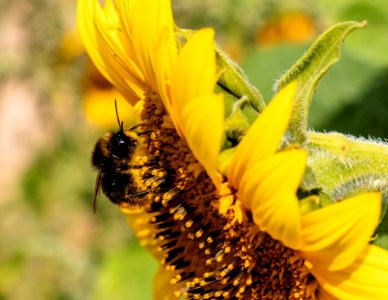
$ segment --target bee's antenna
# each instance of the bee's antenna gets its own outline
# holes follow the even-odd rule
[[[115,105],[116,115],[118,123],[119,126],[121,131],[123,130],[123,121],[120,121],[118,112],[117,99],[115,99]]]

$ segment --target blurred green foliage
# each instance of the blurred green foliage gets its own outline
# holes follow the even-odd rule
[[[21,44],[19,52],[3,51],[0,57],[0,85],[16,79],[33,85],[38,96],[36,113],[43,124],[45,136],[37,147],[27,149],[31,158],[25,160],[23,170],[11,186],[7,186],[7,196],[0,200],[0,299],[151,299],[152,278],[156,270],[156,263],[146,251],[140,247],[119,212],[104,196],[100,196],[96,215],[92,211],[95,174],[90,166],[90,153],[97,139],[106,129],[94,128],[85,123],[81,98],[84,89],[85,55],[69,58],[61,52],[63,36],[75,27],[75,1],[23,0],[6,5],[5,0],[0,0],[0,30],[5,32],[11,18],[19,20],[15,23],[25,40]],[[260,89],[267,102],[271,97],[273,84],[302,54],[312,42],[312,38],[298,43],[279,42],[264,48],[256,40],[257,33],[276,14],[298,11],[312,17],[316,35],[337,21],[367,19],[370,28],[352,34],[346,42],[342,59],[324,78],[313,101],[310,119],[312,127],[319,130],[334,130],[360,135],[388,138],[388,57],[386,53],[388,42],[388,3],[381,1],[337,1],[332,0],[308,1],[297,0],[289,1],[250,0],[238,1],[195,1],[173,0],[176,20],[180,26],[188,28],[215,27],[220,44],[233,51],[253,84]],[[1,125],[12,131],[14,124]],[[9,150],[10,159],[20,159],[12,156],[13,151]],[[30,123],[32,132],[36,124]]]

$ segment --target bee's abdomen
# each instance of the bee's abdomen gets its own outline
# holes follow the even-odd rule
[[[131,174],[122,173],[114,172],[106,172],[108,173],[103,173],[102,177],[101,182],[102,189],[104,193],[112,202],[117,204],[120,203],[127,193],[128,186],[132,181]]]

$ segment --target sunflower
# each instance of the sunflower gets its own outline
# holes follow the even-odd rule
[[[139,147],[150,156],[164,176],[160,190],[147,193],[148,204],[140,210],[132,210],[125,201],[118,205],[143,244],[162,262],[154,284],[154,299],[161,299],[293,299],[388,299],[388,256],[385,250],[369,244],[380,215],[381,199],[378,193],[362,194],[323,208],[302,213],[296,193],[305,170],[307,151],[296,147],[281,147],[292,109],[297,83],[293,82],[280,91],[253,124],[227,160],[221,173],[218,167],[224,127],[223,96],[214,92],[217,79],[213,29],[201,29],[185,42],[175,37],[170,0],[126,0],[106,1],[102,8],[97,0],[80,0],[79,5],[79,26],[87,51],[98,68],[121,92],[131,104],[137,105],[141,113],[144,141]],[[145,182],[153,179],[143,178]]]
[[[290,11],[288,12],[278,13],[271,16],[266,20],[266,24],[259,29],[256,34],[256,42],[258,46],[272,46],[283,42],[288,43],[301,43],[309,40],[316,35],[317,27],[316,21],[314,21],[313,17],[306,12],[298,11]]]

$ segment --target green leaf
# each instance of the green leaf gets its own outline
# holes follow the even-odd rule
[[[270,48],[258,48],[250,49],[242,63],[242,67],[245,73],[253,85],[259,87],[264,99],[267,103],[274,96],[274,92],[273,88],[275,80],[279,79],[280,75],[284,73],[286,68],[294,64],[303,54],[309,47],[312,43],[305,43],[301,44],[297,43],[293,44],[281,43],[283,44],[277,44]]]
[[[341,56],[341,47],[344,40],[349,33],[356,29],[367,27],[367,22],[343,22],[335,25],[329,29],[318,38],[311,47],[291,68],[276,84],[276,89],[279,90],[293,80],[298,80],[298,89],[295,101],[293,113],[291,117],[289,129],[297,142],[302,143],[306,142],[306,134],[308,113],[312,97],[319,82],[322,77],[334,63],[338,61]]]

